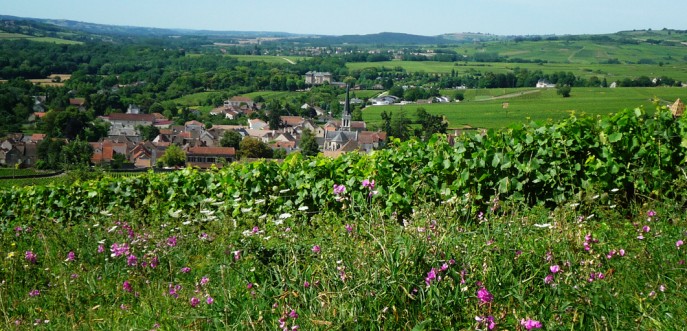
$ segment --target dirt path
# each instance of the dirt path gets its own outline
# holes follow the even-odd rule
[[[282,57],[282,59],[293,65],[296,64],[294,61],[284,57]]]
[[[508,94],[497,96],[479,100],[474,100],[478,102],[484,101],[488,101],[516,97],[528,94],[538,93],[541,92],[541,89],[534,89],[536,90],[531,90],[519,92]]]

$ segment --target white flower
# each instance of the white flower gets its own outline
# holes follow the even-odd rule
[[[611,192],[616,192],[620,190],[617,188],[613,188],[615,189],[611,189]]]
[[[191,221],[186,221],[181,223],[183,224],[181,225],[187,225],[191,224]]]
[[[553,226],[549,223],[544,223],[546,224],[534,224],[535,227],[540,228],[550,228]]]
[[[283,189],[278,192],[281,193],[279,194],[288,192],[291,190],[289,189]]]
[[[117,229],[117,226],[116,225],[112,227],[108,230],[108,233],[110,233]]]
[[[170,210],[168,213],[171,217],[176,218],[180,217],[180,215],[182,211],[180,208],[179,210],[173,211]]]
[[[255,202],[256,206],[258,204],[262,204],[267,200],[263,199],[258,199],[260,200],[256,200]]]
[[[278,216],[280,217],[278,218],[282,219],[286,219],[292,216],[292,214],[288,213],[284,213]]]
[[[297,209],[300,211],[305,211],[309,209],[309,207],[307,206],[302,206]]]
[[[251,209],[253,208],[241,208],[241,212],[243,213],[247,213],[253,210]]]

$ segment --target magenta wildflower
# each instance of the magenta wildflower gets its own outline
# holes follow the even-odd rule
[[[545,284],[549,284],[553,283],[554,279],[554,275],[552,274],[548,274],[544,279]]]
[[[127,265],[130,266],[137,266],[138,264],[138,258],[133,254],[132,254],[127,257]]]
[[[79,275],[75,273],[74,273],[69,276],[73,279],[75,279],[79,277]]]
[[[447,270],[449,267],[450,266],[446,263],[444,263],[440,268],[440,269],[442,272]]]
[[[527,330],[542,328],[542,326],[541,322],[535,320],[529,319],[526,320],[524,319],[521,320],[521,325]]]
[[[97,249],[97,253],[103,253],[105,250],[104,245],[100,244],[99,244]]]
[[[252,233],[255,234],[256,234],[260,231],[258,226],[254,226],[252,229]]]
[[[27,262],[34,263],[34,264],[37,263],[37,254],[36,254],[30,250],[25,252],[25,258]]]
[[[35,297],[40,295],[40,291],[36,289],[35,289],[31,291],[30,290],[29,295],[31,297]]]
[[[316,253],[320,253],[321,249],[319,245],[316,245],[312,247],[312,252]]]
[[[233,252],[234,260],[237,261],[240,259],[241,255],[241,251],[239,250]]]
[[[172,236],[168,238],[166,242],[169,247],[175,247],[177,244],[177,238],[176,236]]]
[[[367,179],[366,179],[362,181],[362,184],[364,188],[369,188],[367,189],[373,190],[375,186],[375,181],[373,180],[371,181]]]
[[[427,274],[426,279],[425,277],[425,282],[427,286],[430,286],[433,281],[437,279],[437,275],[436,270],[435,268],[431,268],[431,269]]]
[[[484,287],[482,287],[478,290],[477,295],[478,299],[482,302],[480,303],[490,303],[493,299],[493,295]]]
[[[132,292],[132,288],[130,282],[128,281],[124,281],[122,285],[122,289],[127,292]]]
[[[179,296],[178,293],[182,288],[182,286],[180,285],[172,285],[170,282],[168,289],[168,294],[176,299]]]
[[[618,256],[619,254],[622,258],[625,254],[625,250],[624,249],[620,249],[618,252]]]
[[[306,280],[307,281],[304,281],[303,285],[305,288],[309,288],[310,287],[310,283]]]
[[[496,324],[493,316],[489,315],[490,316],[477,316],[476,315],[475,320],[480,324],[486,325],[488,330],[492,330],[495,328]]]
[[[652,217],[656,216],[656,212],[653,210],[649,210],[648,212],[647,210],[647,215],[648,217]]]
[[[205,285],[209,282],[209,278],[205,276],[203,278],[202,276],[200,283],[201,285]]]
[[[557,265],[553,265],[549,267],[551,268],[550,269],[551,273],[555,274],[559,272],[560,271],[560,267]]]
[[[156,268],[159,264],[159,260],[157,256],[153,256],[153,258],[151,259],[149,264],[150,268]]]
[[[120,307],[121,310],[128,310],[128,306],[124,304],[121,304]]]
[[[66,261],[70,262],[73,261],[74,261],[75,257],[75,253],[72,251],[70,251],[67,255]]]
[[[677,246],[675,247],[679,249],[684,243],[683,240],[678,240],[675,245]]]
[[[644,230],[642,231],[646,233],[650,232],[651,228],[649,226],[645,225],[646,226],[643,226],[642,230]]]
[[[214,303],[214,299],[212,297],[208,296],[206,300],[206,302],[209,306],[210,305]]]
[[[346,231],[350,233],[351,232],[353,231],[353,226],[348,224],[346,224],[345,227]]]
[[[291,310],[288,315],[290,318],[295,319],[299,317],[297,316],[299,316],[295,310]]]
[[[127,243],[118,244],[114,242],[111,246],[110,250],[112,254],[111,253],[111,257],[119,257],[125,255],[129,255],[129,247]]]
[[[333,187],[334,195],[338,196],[343,195],[346,191],[346,187],[343,185],[336,185],[336,183]]]
[[[190,305],[195,308],[200,302],[200,300],[198,298],[194,297],[193,296],[190,300]]]
[[[187,273],[191,271],[191,268],[189,267],[183,267],[182,269],[181,267],[181,272],[183,273]]]
[[[249,282],[247,285],[247,289],[251,289],[253,286],[253,284]]]

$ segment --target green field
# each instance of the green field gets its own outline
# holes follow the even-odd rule
[[[610,82],[627,78],[631,79],[641,76],[646,76],[651,78],[665,76],[682,81],[687,81],[687,64],[683,63],[668,64],[663,66],[655,65],[625,64],[599,64],[555,63],[538,64],[532,63],[477,63],[471,62],[467,64],[460,62],[409,61],[387,61],[371,63],[367,62],[348,63],[347,67],[352,70],[361,70],[367,68],[389,68],[400,67],[409,72],[420,72],[444,74],[449,74],[453,70],[460,75],[479,72],[506,73],[513,72],[515,68],[527,69],[531,71],[540,70],[546,74],[561,72],[571,72],[579,77],[588,78],[595,76],[601,79],[606,78]],[[687,46],[684,51],[687,53]]]
[[[449,123],[449,128],[461,128],[467,126],[483,128],[498,128],[505,127],[513,123],[523,122],[529,119],[539,121],[550,119],[557,120],[567,117],[571,112],[598,115],[602,115],[616,112],[622,109],[643,106],[647,109],[653,109],[653,98],[658,98],[663,104],[687,97],[687,89],[681,88],[573,88],[570,98],[563,98],[556,94],[555,89],[538,90],[530,89],[531,93],[518,89],[466,90],[466,100],[460,103],[440,104],[412,104],[401,106],[378,106],[368,107],[363,110],[363,119],[370,125],[382,125],[381,111],[392,112],[404,111],[413,117],[417,107],[423,107],[430,113],[444,115]],[[483,101],[475,101],[479,99],[486,99],[489,94],[510,94],[515,94],[514,96]],[[503,108],[504,101],[509,103],[508,109]]]
[[[82,44],[82,42],[50,37],[36,37],[28,35],[13,33],[0,32],[0,41],[5,40],[27,39],[28,40],[40,42],[46,42],[60,44]]]
[[[200,105],[205,104],[208,99],[216,96],[220,96],[225,92],[215,91],[208,92],[202,92],[191,94],[185,95],[179,98],[171,100],[179,105],[184,106],[196,106]]]
[[[297,62],[303,59],[303,57],[289,56],[279,56],[257,55],[227,55],[225,56],[236,58],[241,61],[251,62],[256,61],[260,61],[270,63],[274,63],[281,64],[286,63]]]

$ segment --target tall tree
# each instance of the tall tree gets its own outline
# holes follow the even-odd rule
[[[165,166],[174,167],[184,166],[186,162],[186,154],[179,146],[172,144],[166,150],[162,157],[157,160],[157,165],[161,166]]]
[[[314,135],[312,131],[308,129],[306,129],[302,132],[300,144],[301,153],[305,156],[316,156],[319,152],[319,146]]]
[[[261,141],[255,138],[247,137],[241,141],[239,151],[242,158],[272,158],[273,154],[272,149],[268,145]]]
[[[239,132],[232,130],[228,130],[226,131],[225,131],[220,141],[220,145],[223,147],[233,147],[238,150],[240,146],[240,142],[241,142],[243,138]]]
[[[448,127],[448,123],[444,120],[443,116],[430,114],[423,108],[421,107],[416,110],[416,117],[418,118],[418,122],[421,126],[420,131],[417,135],[426,141],[434,134],[438,133],[445,134]]]

